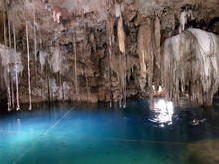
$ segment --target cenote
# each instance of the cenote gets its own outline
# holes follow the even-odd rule
[[[219,9],[219,0],[0,0],[0,164],[219,164]]]
[[[81,163],[88,164],[105,163],[110,164],[115,163],[146,164],[144,163],[155,164],[197,164],[218,163],[219,151],[218,152],[219,140],[219,112],[218,107],[204,108],[198,108],[185,106],[183,107],[176,107],[170,102],[163,99],[155,99],[153,109],[149,107],[149,101],[127,101],[127,107],[123,109],[117,108],[109,108],[105,105],[98,105],[62,103],[34,105],[32,111],[25,110],[11,113],[7,113],[0,115],[0,158],[1,164],[14,163],[26,164],[43,163],[51,163],[55,164],[66,163]],[[194,119],[200,121],[196,126],[193,122]]]

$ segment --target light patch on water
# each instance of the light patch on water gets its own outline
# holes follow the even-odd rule
[[[148,119],[153,122],[159,123],[161,127],[164,127],[164,123],[165,124],[171,125],[172,123],[172,117],[174,113],[174,106],[172,101],[168,101],[163,99],[158,99],[160,100],[156,100],[151,103],[153,103],[153,107],[152,110],[155,114],[154,118],[152,119]]]

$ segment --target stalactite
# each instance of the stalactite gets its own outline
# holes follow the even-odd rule
[[[123,63],[118,67],[120,67],[120,71],[121,75],[120,79],[122,90],[122,100],[121,100],[123,104],[120,103],[120,107],[122,105],[124,108],[126,105],[126,65],[127,61],[125,49],[125,34],[123,25],[123,21],[121,11],[121,7],[119,4],[119,7],[116,7],[116,12],[119,12],[115,15],[118,15],[119,17],[117,28],[117,33],[119,45],[120,52],[122,53],[123,59],[120,58],[122,58],[121,56],[119,57],[120,63]],[[117,9],[118,8],[120,9]],[[120,11],[117,11],[118,10]]]
[[[37,78],[38,80],[37,75],[37,64],[36,66],[37,62],[37,44],[36,29],[36,14],[35,3],[33,2],[34,3],[33,6],[33,11],[34,23],[33,27],[34,33],[34,61],[35,75],[35,87],[37,84]]]
[[[11,103],[12,109],[13,109],[15,105],[15,101],[13,100],[15,100],[14,96],[13,81],[11,74],[12,73],[8,73],[10,74],[8,76],[9,80],[9,83],[10,87],[9,87],[11,95]],[[8,19],[8,36],[9,40],[8,38],[9,42],[9,48],[12,48],[11,33],[11,23]],[[11,67],[9,64],[9,72],[10,72],[12,68]],[[11,55],[10,53],[9,55]]]
[[[2,61],[1,66],[2,64],[3,69],[3,73],[6,87],[7,87],[8,103],[8,109],[10,112],[12,105],[12,91],[14,90],[12,85],[13,83],[16,79],[16,71],[18,72],[22,72],[23,71],[23,67],[21,61],[21,54],[16,52],[14,49],[8,48],[10,47],[0,45],[0,57]],[[19,68],[18,71],[16,69],[17,67]]]
[[[183,32],[185,30],[185,26],[187,23],[189,18],[190,19],[194,19],[193,16],[192,10],[185,10],[181,12],[180,16],[180,20],[179,33]]]
[[[59,97],[61,100],[61,97],[63,102],[64,100],[64,96],[63,83],[61,73],[61,72],[62,71],[58,72],[59,82]]]
[[[60,68],[58,72],[59,82],[59,96],[60,100],[62,96],[63,99],[63,94],[62,79],[61,75],[62,69],[61,65],[60,63]],[[62,62],[61,54],[60,47],[59,43],[57,44],[58,48],[58,60]]]
[[[41,71],[42,72],[44,71],[45,63],[46,65],[46,60],[48,56],[49,55],[45,52],[41,51],[39,53],[39,60]]]
[[[82,28],[84,36],[85,37],[83,41],[82,40],[82,45],[81,49],[82,47],[81,51],[83,56],[84,63],[85,62],[86,64],[87,58],[85,54],[86,50],[85,52],[86,47],[85,42],[87,38],[86,39],[87,35],[87,29],[85,23],[85,12],[83,9],[82,18]],[[83,75],[85,79],[86,86],[86,90],[87,94],[86,93],[87,99],[88,102],[88,81],[87,68],[83,67],[83,69],[84,75]]]
[[[7,46],[7,36],[6,23],[6,19],[5,8],[3,11],[3,21],[4,35],[4,45]]]
[[[73,38],[73,42],[74,56],[74,80],[75,92],[77,96],[79,93],[78,85],[77,70],[77,51],[76,47],[77,49],[76,44],[76,33],[74,33]]]
[[[85,68],[85,78],[86,84],[87,98],[87,103],[89,100],[89,83],[87,74],[87,70]]]
[[[14,90],[14,85],[12,77],[11,78],[11,91],[12,101],[11,99],[12,103],[12,107],[14,110],[15,105],[15,101]]]
[[[166,40],[164,46],[164,58],[162,66],[162,78],[163,84],[167,90],[168,96],[176,101],[179,97],[179,83],[184,86],[182,88],[187,88],[184,92],[188,93],[191,101],[200,105],[211,105],[213,100],[213,96],[218,90],[219,76],[218,65],[217,61],[218,59],[217,55],[219,46],[217,40],[219,39],[216,35],[197,29],[192,28],[180,34]]]
[[[124,77],[122,77],[123,79],[123,108],[127,107],[126,106],[127,100],[126,101],[127,95],[127,84],[126,80],[127,74],[127,56],[125,51],[124,56],[125,54],[125,58],[123,62],[124,64],[123,63],[124,67],[123,70],[124,68],[123,72],[124,70]]]
[[[112,106],[113,97],[112,90],[112,56],[113,52],[114,36],[115,38],[114,33],[114,27],[113,29],[115,21],[111,15],[108,15],[107,22],[107,27],[108,43],[108,55],[109,53],[108,57],[109,71],[108,69],[109,73],[109,77],[108,81],[109,80],[110,100],[110,109]]]
[[[50,68],[52,69],[54,73],[62,72],[61,71],[62,63],[62,59],[63,59],[61,55],[60,54],[60,50],[59,43],[57,43],[55,47],[51,47],[51,50],[52,56],[49,61]]]
[[[61,82],[62,92],[62,99],[64,102],[65,98],[65,91],[63,85],[63,80],[61,78]]]
[[[48,65],[47,64],[45,65],[46,75],[47,87],[48,101],[51,102],[50,92],[50,88],[49,79],[50,79],[48,69]]]
[[[19,95],[19,87],[18,82],[19,84],[18,79],[18,73],[17,68],[18,70],[17,66],[17,62],[15,65],[15,74],[16,88],[16,110],[20,110]],[[14,47],[15,53],[17,49],[16,40],[16,33],[15,26],[13,23],[13,33],[14,43]]]
[[[112,56],[111,52],[112,54],[112,48],[111,50],[112,47],[111,46],[112,42],[111,44],[111,39],[109,35],[109,32],[108,35],[108,56],[107,54],[108,61],[107,76],[107,81],[108,79],[107,84],[108,85],[107,88],[108,89],[110,93],[109,92],[110,98],[109,97],[110,104],[110,108],[111,106],[112,97],[111,88],[111,54]]]
[[[148,81],[149,95],[150,99],[153,99],[153,87],[152,89],[153,84],[154,70],[154,63],[156,55],[155,56],[156,49],[155,34],[153,30],[154,26],[153,22],[151,20],[150,22],[150,32],[151,30],[150,39],[151,41],[149,47],[148,46],[149,52],[148,50],[149,60],[145,62],[148,63],[148,73],[147,71],[148,77]]]
[[[16,50],[16,33],[17,31],[17,39],[22,37],[24,25],[22,22],[26,13],[26,40],[22,39],[24,47],[22,51],[27,51],[27,57],[22,55],[22,61],[28,60],[23,64],[28,74],[28,92],[23,91],[25,81],[19,77],[19,65],[11,63],[5,70],[1,69],[3,82],[3,86],[8,93],[9,100],[12,106],[14,97],[15,97],[15,105],[19,105],[19,88],[20,90],[20,102],[27,101],[24,94],[28,94],[30,103],[38,101],[39,89],[41,89],[42,102],[46,100],[47,88],[42,85],[48,81],[48,96],[58,100],[70,98],[72,95],[79,98],[90,101],[93,97],[98,100],[110,102],[110,107],[113,101],[120,101],[120,105],[125,107],[126,101],[126,96],[138,96],[142,97],[153,96],[152,92],[157,89],[161,83],[161,70],[162,56],[160,53],[161,33],[162,31],[162,39],[166,38],[176,33],[180,20],[176,16],[175,9],[165,9],[161,11],[142,13],[135,6],[131,1],[111,0],[107,2],[112,6],[106,6],[107,10],[105,14],[96,12],[94,7],[86,6],[83,12],[74,12],[70,20],[64,20],[61,15],[61,24],[55,27],[54,23],[49,23],[50,19],[46,22],[43,16],[50,18],[47,12],[42,10],[40,2],[26,0],[25,5],[25,10],[13,4],[8,4],[9,9],[1,13],[5,16],[3,23],[4,27],[5,44],[9,47],[13,47],[13,35],[14,37],[14,46]],[[187,88],[192,88],[189,90],[197,90],[198,87],[202,87],[198,82],[187,81],[183,74],[176,68],[176,67],[168,73],[174,74],[170,83],[166,84],[171,90],[167,89],[168,95],[174,99],[178,99],[179,91],[186,92]],[[60,41],[60,49],[53,45],[56,39]],[[192,100],[198,99],[197,94],[189,93]],[[69,82],[68,69],[66,68],[71,68],[71,83]],[[18,18],[12,18],[14,12],[21,13]],[[54,77],[56,80],[56,92],[52,87]],[[70,91],[66,90],[65,84],[70,86],[71,96],[67,95]],[[184,50],[182,39],[179,52]],[[7,82],[4,85],[3,72],[7,78]],[[98,15],[106,15],[103,19],[99,19]],[[199,11],[194,10],[194,14],[197,15]],[[72,54],[68,55],[71,49],[73,49]],[[52,38],[52,34],[57,35],[57,37]],[[22,47],[20,39],[17,42]],[[136,62],[132,65],[132,58]],[[210,93],[205,93],[208,98]],[[104,23],[107,17],[107,25]],[[31,41],[33,41],[33,45],[29,45]],[[174,64],[180,64],[177,60]],[[79,89],[85,92],[79,93]],[[192,85],[197,82],[196,87]],[[176,88],[182,87],[180,91]],[[33,9],[32,12],[27,7]],[[40,85],[37,84],[39,78]],[[16,30],[13,28],[15,24]],[[39,35],[43,35],[41,39]],[[171,17],[172,20],[167,20]],[[9,10],[9,17],[7,12]],[[31,95],[31,88],[33,90]],[[179,22],[174,24],[175,21]],[[35,81],[36,87],[34,85]]]
[[[8,19],[8,33],[9,45],[10,49],[12,47],[11,38],[11,23]]]
[[[154,22],[154,28],[153,26],[154,30],[154,46],[155,44],[154,49],[155,53],[156,63],[155,63],[158,68],[160,68],[161,52],[161,46],[160,48],[161,40],[161,27],[159,18],[156,16]]]
[[[9,63],[7,66],[7,72],[5,72],[5,82],[7,86],[7,91],[8,107],[8,111],[11,111],[11,97],[10,86],[9,82],[10,84],[10,80],[9,76],[10,72]],[[3,12],[3,18],[4,34],[4,43],[6,47],[7,45],[7,33],[6,20],[6,16],[5,11],[6,13],[5,9],[6,11],[6,5],[4,2],[4,8],[5,10]]]
[[[123,21],[121,9],[121,5],[117,3],[115,3],[115,14],[118,19],[117,32],[118,40],[119,44],[119,48],[121,53],[125,53],[125,34],[123,26]]]
[[[161,45],[160,47],[161,41],[161,27],[160,20],[157,15],[154,21],[153,30],[154,28],[153,33],[153,47],[154,53],[153,51],[154,55],[154,67],[153,80],[155,87],[156,91],[158,89],[160,84],[161,84],[161,79],[160,75],[161,69],[160,64],[161,66]]]
[[[28,25],[27,18],[28,20],[27,15],[27,0],[25,0],[25,4],[26,16],[26,37],[27,53],[27,61],[28,77],[28,85],[29,101],[29,110],[32,110],[32,105],[31,90],[31,81],[30,77],[31,79],[30,75],[31,77],[30,72],[30,55],[29,40],[29,34]]]
[[[149,90],[149,96],[153,96],[153,90],[152,85],[153,87],[154,68],[154,63],[156,63],[156,55],[158,58],[157,51],[157,47],[158,43],[155,42],[158,42],[155,37],[154,23],[151,19],[147,18],[146,22],[140,26],[138,33],[138,51],[140,66],[140,70],[139,83],[141,91],[143,94],[145,91],[145,87],[146,85]]]
[[[10,71],[9,67],[8,65],[8,69],[7,72],[8,70],[7,74],[8,72],[7,77],[7,85],[8,99],[8,111],[9,111],[13,110],[11,108],[12,106],[11,102],[11,98],[10,85],[10,77],[9,79]]]
[[[118,25],[117,32],[119,44],[119,48],[121,52],[121,53],[125,53],[125,34],[123,26],[123,20],[121,16],[118,21]]]
[[[140,70],[139,83],[141,91],[143,92],[146,84],[146,72],[147,70],[146,65],[147,63],[146,64],[147,58],[146,60],[147,54],[147,47],[149,47],[148,45],[149,39],[146,38],[150,38],[150,31],[151,33],[148,23],[147,24],[141,25],[138,32],[138,51],[140,67]],[[148,34],[149,36],[149,37],[147,36]]]

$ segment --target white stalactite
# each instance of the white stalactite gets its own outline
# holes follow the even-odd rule
[[[51,47],[51,49],[50,49],[52,54],[51,59],[49,61],[50,67],[53,71],[55,73],[61,72],[62,62],[62,56],[60,54],[60,47],[58,46],[56,47]]]
[[[0,57],[2,62],[1,64],[3,68],[3,72],[4,76],[5,84],[7,86],[8,102],[8,109],[10,112],[11,108],[11,97],[10,80],[12,84],[15,80],[16,81],[18,74],[19,73],[23,71],[23,66],[21,62],[21,54],[17,52],[13,49],[11,49],[5,46],[1,45],[0,46]],[[18,102],[17,105],[19,104]],[[17,84],[15,85],[17,86]],[[17,91],[17,87],[16,88]]]
[[[39,59],[41,70],[42,73],[44,71],[44,67],[46,62],[46,60],[48,56],[49,55],[45,52],[41,51],[39,53]]]
[[[121,9],[120,4],[116,3],[115,6],[115,14],[117,18],[121,17]]]
[[[119,44],[119,48],[121,52],[121,53],[125,53],[125,34],[123,26],[123,20],[121,16],[118,21],[118,25],[117,32]]]
[[[179,96],[179,82],[182,88],[190,88],[185,91],[190,97],[191,101],[200,105],[211,105],[213,98],[214,94],[218,91],[219,81],[219,45],[218,36],[199,29],[190,28],[182,33],[166,40],[164,46],[164,55],[162,72],[163,78],[163,83],[167,91],[169,97],[176,100]]]
[[[119,57],[120,63],[122,62],[123,64],[120,64],[119,68],[120,70],[119,72],[123,73],[119,75],[121,75],[120,80],[122,91],[122,99],[120,103],[120,106],[124,107],[125,109],[126,105],[126,70],[126,63],[127,61],[125,47],[125,34],[123,25],[123,21],[122,17],[121,8],[120,4],[117,4],[116,2],[115,7],[116,17],[119,17],[117,28],[117,32],[119,47],[120,52],[124,55],[124,57],[122,61],[121,56]]]
[[[13,109],[15,105],[14,91],[13,87],[14,89],[13,84],[13,80],[11,76],[10,70],[11,68],[10,67],[12,66],[9,65],[9,76],[8,74],[9,78],[9,83],[7,84],[11,87],[9,87],[11,96],[11,105],[12,109]],[[8,32],[9,44],[9,48],[12,48],[11,33],[11,23],[8,19]],[[11,55],[10,53],[9,55]]]
[[[20,110],[19,95],[19,85],[18,82],[19,84],[18,79],[18,72],[17,68],[18,70],[17,65],[18,64],[16,59],[15,68],[15,73],[16,87],[16,110]],[[16,45],[16,33],[15,26],[13,23],[13,29],[14,43],[14,49],[16,53],[16,48],[17,50]]]
[[[30,52],[29,45],[29,32],[28,28],[27,15],[27,0],[26,1],[26,36],[27,52],[27,61],[28,77],[28,86],[29,102],[29,110],[32,110],[32,105],[31,90],[31,86],[30,71],[30,54],[29,50]]]
[[[183,32],[185,30],[185,26],[187,23],[189,18],[192,19],[194,19],[193,16],[192,10],[187,10],[189,11],[182,11],[180,15],[180,20],[179,33]]]
[[[11,106],[12,107],[11,101],[11,97],[10,84],[10,69],[8,64],[7,69],[7,78],[6,76],[7,80],[7,86],[8,100],[8,111],[11,111],[12,110]]]
[[[2,62],[2,64],[5,64],[5,69],[6,69],[8,70],[4,72],[4,77],[7,88],[7,91],[8,111],[11,111],[11,96],[10,89],[9,78],[10,70],[9,66],[9,62],[8,58],[2,58],[5,56],[2,56],[2,55],[4,52],[1,53]],[[7,29],[6,24],[6,15],[4,10],[3,12],[3,18],[4,34],[4,42],[6,47],[7,45],[7,32],[6,27]],[[9,53],[8,55],[10,55]]]

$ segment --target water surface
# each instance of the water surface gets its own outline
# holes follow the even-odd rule
[[[116,163],[123,164],[179,164],[214,163],[218,163],[217,158],[219,147],[219,109],[216,107],[210,109],[185,107],[177,108],[170,102],[163,100],[156,100],[153,105],[149,105],[148,101],[129,101],[126,109],[118,109],[116,108],[110,109],[104,106],[92,107],[89,105],[81,106],[83,105],[69,104],[38,105],[31,111],[22,111],[5,114],[0,114],[0,164],[14,163],[27,164],[45,163],[58,164],[68,163],[79,164],[112,164]],[[194,125],[193,120],[198,120],[198,125]],[[202,154],[202,157],[196,154]]]

